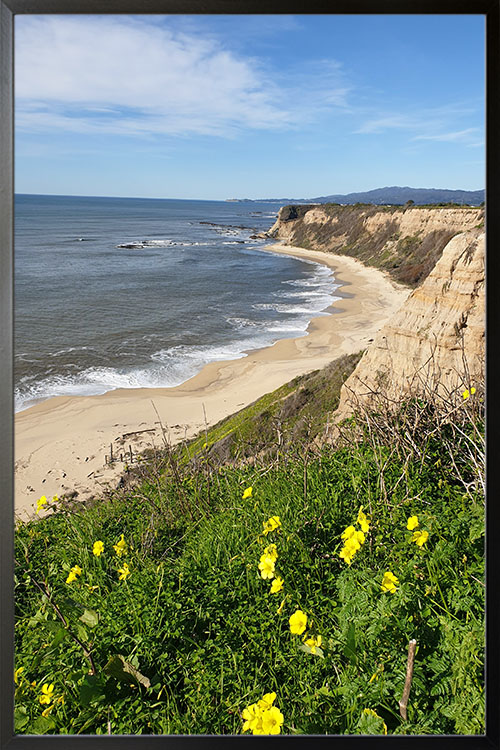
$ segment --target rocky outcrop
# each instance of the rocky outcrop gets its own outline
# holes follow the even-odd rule
[[[476,229],[457,234],[447,244],[440,259],[422,284],[412,292],[400,308],[381,329],[342,388],[337,420],[348,416],[359,403],[376,400],[379,394],[398,403],[405,394],[423,392],[445,397],[457,389],[461,391],[483,380],[485,348],[485,236],[483,231]]]
[[[484,212],[483,208],[463,207],[414,207],[364,205],[344,206],[333,204],[319,205],[294,205],[281,208],[277,220],[269,232],[270,236],[280,239],[291,245],[355,257],[365,263],[388,271],[394,279],[410,286],[416,286],[426,278],[440,257],[445,246],[457,233],[480,228],[484,225]]]

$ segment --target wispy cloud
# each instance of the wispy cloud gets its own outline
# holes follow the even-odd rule
[[[42,132],[56,129],[79,133],[104,133],[147,136],[162,135],[184,136],[192,134],[204,135],[233,136],[246,129],[267,130],[290,129],[321,115],[325,108],[345,107],[348,92],[336,62],[328,61],[327,73],[320,84],[312,73],[307,80],[276,80],[275,74],[259,60],[236,52],[214,37],[173,29],[153,17],[147,19],[103,16],[21,16],[16,16],[16,126],[19,130]]]
[[[390,114],[365,121],[361,126],[354,131],[357,134],[365,134],[380,133],[388,129],[402,129],[411,130],[418,126],[415,117],[402,114]]]
[[[426,140],[443,141],[454,142],[468,140],[472,136],[476,138],[480,128],[473,127],[458,131],[425,135],[418,135],[413,138],[413,140]]]
[[[384,113],[366,119],[354,132],[358,134],[382,134],[389,130],[399,130],[407,133],[410,141],[429,141],[459,143],[469,146],[478,145],[478,138],[481,132],[481,127],[469,127],[458,130],[452,128],[462,119],[473,117],[477,122],[478,110],[471,106],[453,103],[452,104],[426,108],[418,111]]]

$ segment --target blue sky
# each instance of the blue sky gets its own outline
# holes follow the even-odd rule
[[[16,59],[16,192],[26,193],[208,199],[276,197],[304,198],[366,190],[389,185],[477,190],[484,187],[484,17],[480,15],[236,15],[190,16],[17,15],[15,21]]]

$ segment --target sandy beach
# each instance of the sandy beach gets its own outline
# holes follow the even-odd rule
[[[112,443],[115,457],[132,448],[133,453],[164,444],[158,414],[172,444],[194,435],[207,424],[212,425],[297,376],[322,367],[341,355],[356,352],[367,347],[377,331],[405,300],[411,290],[394,282],[383,272],[366,266],[352,258],[275,244],[264,249],[316,261],[333,268],[336,282],[342,285],[335,294],[343,297],[330,308],[332,314],[314,318],[309,325],[307,335],[296,339],[283,339],[268,348],[252,351],[245,358],[208,364],[194,377],[177,387],[152,389],[119,389],[97,396],[57,397],[49,399],[17,414],[15,418],[15,514],[24,519],[33,513],[38,497],[77,491],[79,499],[84,500],[116,485],[125,464],[117,460],[111,468],[105,463]]]

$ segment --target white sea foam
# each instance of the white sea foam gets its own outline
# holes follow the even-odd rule
[[[238,330],[241,330],[251,328],[266,328],[266,323],[261,321],[257,321],[245,318],[233,317],[228,317],[225,321]]]
[[[272,333],[291,333],[303,335],[307,328],[309,324],[308,320],[304,320],[291,323],[274,323],[269,326],[267,330]]]
[[[188,242],[171,240],[172,239],[163,239],[159,240],[133,240],[121,243],[115,246],[116,248],[125,249],[148,249],[178,247],[212,246],[218,244],[218,243],[211,241],[205,241],[201,242],[195,241]]]
[[[80,346],[75,346],[67,347],[52,353],[47,353],[47,356],[54,357],[59,356],[78,351],[87,351],[94,350],[94,347],[90,346],[82,345]]]

